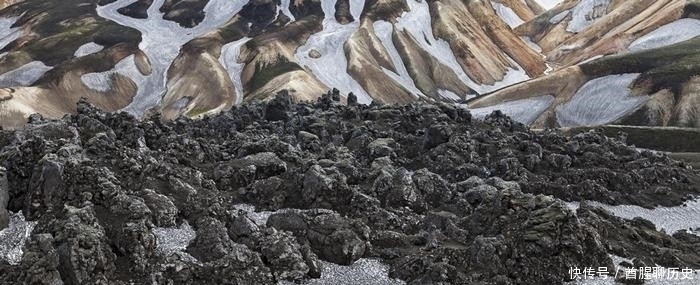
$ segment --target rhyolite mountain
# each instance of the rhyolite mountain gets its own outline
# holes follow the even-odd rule
[[[531,39],[539,45],[549,64],[556,67],[547,75],[508,87],[488,95],[473,99],[468,105],[474,109],[480,109],[483,113],[495,109],[507,109],[517,120],[531,124],[536,127],[574,127],[607,124],[611,123],[640,126],[653,126],[696,127],[700,126],[698,107],[700,65],[698,60],[700,43],[696,37],[700,34],[699,6],[697,1],[655,0],[639,1],[573,1],[566,1],[531,21],[517,27],[515,32]],[[597,2],[599,6],[589,6],[596,20],[578,14],[583,2]]]
[[[78,98],[84,97],[101,108],[110,111],[124,109],[138,116],[148,112],[162,112],[167,119],[181,116],[198,117],[228,109],[243,101],[269,98],[281,90],[288,90],[296,101],[314,99],[333,87],[345,94],[353,92],[360,102],[403,103],[421,99],[456,101],[497,89],[508,84],[543,75],[547,67],[544,58],[497,16],[499,11],[509,11],[528,21],[545,10],[534,1],[455,1],[355,0],[237,1],[221,0],[181,1],[85,0],[51,1],[16,1],[0,12],[1,62],[0,85],[3,89],[0,115],[4,127],[21,126],[29,114],[37,112],[49,117],[58,117],[73,110]]]
[[[295,101],[313,100],[335,87],[344,95],[352,92],[360,103],[404,103],[420,100],[464,103],[478,118],[497,108],[519,121],[537,127],[575,127],[615,123],[624,125],[698,127],[698,48],[694,38],[700,34],[699,5],[696,0],[567,0],[563,1],[519,0],[468,1],[464,0],[417,1],[413,0],[182,0],[69,0],[61,1],[0,1],[0,96],[0,123],[5,129],[23,126],[28,116],[36,112],[53,119],[75,111],[75,104],[81,96],[106,111],[125,110],[139,117],[156,111],[168,119],[184,116],[198,118],[225,110],[245,101],[266,100],[285,89]]]

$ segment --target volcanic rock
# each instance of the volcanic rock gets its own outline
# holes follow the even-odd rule
[[[23,213],[35,226],[32,232],[3,231],[23,235],[7,240],[27,240],[26,244],[0,244],[0,251],[18,246],[20,259],[11,263],[0,259],[0,283],[75,284],[220,284],[236,280],[246,284],[276,284],[282,281],[301,282],[324,275],[324,266],[352,266],[369,258],[387,265],[391,277],[410,283],[561,284],[569,279],[569,266],[613,266],[609,255],[638,259],[638,263],[697,268],[700,264],[697,236],[685,232],[665,233],[644,219],[625,220],[584,203],[589,200],[618,205],[677,206],[697,195],[698,173],[662,153],[640,151],[624,143],[624,137],[607,137],[596,131],[567,136],[554,130],[534,131],[497,111],[476,121],[467,110],[442,104],[416,103],[405,105],[343,105],[339,92],[330,91],[315,102],[294,102],[284,95],[272,101],[247,103],[222,114],[195,120],[185,118],[165,123],[157,114],[140,121],[125,113],[104,113],[83,100],[76,108],[78,113],[56,120],[33,116],[25,129],[0,131],[0,166],[6,170],[0,188],[7,192],[7,211]],[[581,202],[582,206],[574,213],[564,201]],[[523,268],[519,276],[511,276],[512,268]]]

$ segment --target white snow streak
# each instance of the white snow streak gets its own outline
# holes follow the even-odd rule
[[[481,89],[486,93],[492,92],[527,80],[531,79],[522,67],[509,57],[508,57],[511,64],[517,67],[514,68],[509,67],[506,73],[501,81],[497,81],[492,85],[481,85]]]
[[[142,40],[139,47],[148,57],[152,65],[153,71],[145,80],[136,80],[132,78],[138,85],[138,91],[133,102],[123,109],[137,116],[141,116],[145,111],[159,103],[165,93],[167,70],[177,56],[182,45],[222,25],[242,8],[246,1],[210,0],[204,9],[205,17],[200,24],[192,28],[183,28],[178,23],[163,19],[163,13],[158,10],[165,0],[155,0],[147,11],[148,19],[136,19],[118,13],[117,9],[133,3],[137,0],[119,0],[97,8],[97,13],[102,17],[113,21],[121,25],[131,27],[140,31],[142,35]]]
[[[539,53],[542,53],[543,49],[529,37],[527,36],[522,36],[521,39],[533,50]]]
[[[499,110],[513,119],[526,125],[533,123],[540,115],[545,110],[550,107],[554,100],[554,96],[549,95],[535,97],[507,102],[500,104],[486,107],[470,109],[470,113],[477,119],[482,119],[496,110]]]
[[[651,221],[657,228],[657,230],[664,230],[667,234],[672,234],[680,230],[687,230],[698,233],[700,229],[700,199],[686,202],[684,205],[673,207],[659,207],[652,209],[648,209],[633,205],[623,205],[613,206],[593,201],[587,202],[592,206],[604,208],[612,213],[616,216],[626,219],[632,219],[638,217]],[[574,209],[578,209],[580,203],[576,202],[568,203],[570,208]]]
[[[547,10],[548,10],[555,7],[555,6],[564,1],[565,0],[536,0],[541,6]]]
[[[184,221],[179,228],[153,228],[153,233],[156,238],[156,251],[163,254],[168,255],[174,252],[181,251],[185,251],[190,242],[195,239],[196,233],[188,223]]]
[[[658,48],[675,44],[700,36],[700,20],[696,19],[684,18],[662,26],[657,29],[638,39],[630,44],[629,50],[635,51]]]
[[[129,78],[137,84],[137,86],[143,86],[148,79],[148,77],[140,73],[134,61],[135,55],[131,55],[126,57],[117,63],[113,69],[105,72],[86,73],[81,76],[81,81],[89,88],[96,91],[103,92],[109,91],[111,89],[112,75],[118,73]]]
[[[610,123],[620,118],[626,114],[636,109],[649,100],[649,96],[638,96],[630,97],[631,91],[628,87],[640,74],[622,74],[620,75],[613,75],[597,78],[590,81],[583,85],[576,93],[570,101],[556,108],[557,120],[562,127],[569,127],[599,125]]]
[[[255,206],[248,204],[237,204],[232,206],[234,210],[240,210],[245,212],[247,217],[253,221],[257,226],[265,226],[269,218],[272,214],[280,213],[288,210],[286,209],[281,209],[275,212],[269,211],[256,211]]]
[[[16,265],[20,263],[23,253],[25,244],[30,235],[37,223],[35,222],[26,221],[22,213],[10,213],[10,222],[8,227],[0,231],[0,259],[5,261],[12,265]]]
[[[80,57],[95,53],[101,51],[104,47],[101,45],[97,44],[93,42],[89,42],[79,47],[74,53],[75,57]]]
[[[281,4],[278,11],[280,11],[289,18],[290,18],[290,22],[292,22],[296,20],[294,16],[291,12],[289,8],[290,2],[290,0],[281,0]]]
[[[572,13],[572,19],[567,27],[567,31],[577,33],[582,31],[595,22],[601,15],[601,11],[607,11],[608,8],[612,0],[580,0],[580,2],[573,8]],[[603,15],[607,13],[603,13]]]
[[[350,9],[355,21],[344,25],[337,22],[335,18],[335,0],[322,0],[321,5],[325,16],[323,22],[323,30],[310,36],[305,45],[299,47],[296,52],[295,57],[301,65],[306,67],[311,70],[316,77],[329,88],[336,88],[345,93],[350,92],[354,93],[358,98],[358,103],[368,104],[373,100],[356,80],[347,73],[348,62],[345,56],[343,45],[358,28],[361,11],[364,6],[364,0],[350,0]],[[313,58],[309,56],[309,51],[313,49],[319,51],[321,55],[321,58]]]
[[[0,50],[18,38],[21,34],[21,29],[18,27],[12,29],[12,25],[15,24],[18,18],[0,18]]]
[[[557,24],[563,20],[570,14],[570,10],[566,10],[558,14],[551,18],[550,18],[549,22],[552,24]]]
[[[28,86],[32,84],[41,77],[52,68],[39,61],[33,61],[22,66],[14,70],[5,73],[0,76],[0,88],[22,86]]]
[[[236,100],[235,104],[240,104],[243,100],[244,94],[244,90],[241,77],[242,72],[245,66],[244,62],[239,64],[238,59],[240,54],[240,50],[243,45],[251,39],[249,38],[245,37],[241,39],[222,46],[221,53],[219,61],[225,68],[228,71],[229,77],[233,83],[236,94]]]
[[[497,2],[492,2],[492,5],[496,13],[500,16],[502,20],[506,23],[512,28],[522,25],[525,21],[520,18],[511,8]]]
[[[462,98],[458,95],[451,91],[442,89],[438,89],[437,91],[439,95],[448,100],[451,100],[456,102],[462,100]],[[467,99],[469,99],[473,97],[474,96],[468,96],[464,98]]]
[[[330,262],[321,261],[322,267],[321,277],[317,279],[311,279],[302,283],[304,285],[326,285],[330,284],[337,285],[354,285],[358,284],[369,285],[400,285],[406,283],[397,279],[393,279],[389,277],[389,267],[378,260],[362,258],[351,265],[347,266],[338,265]],[[291,285],[296,284],[288,281],[280,281],[277,285]]]
[[[181,260],[198,264],[201,262],[185,251],[189,245],[196,237],[196,233],[193,228],[189,225],[187,221],[184,221],[179,228],[153,228],[152,232],[156,238],[156,253],[166,256],[174,255],[178,256]]]

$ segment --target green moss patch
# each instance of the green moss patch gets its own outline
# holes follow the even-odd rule
[[[210,110],[211,109],[203,108],[205,107],[196,106],[191,110],[186,113],[186,116],[191,118],[194,117],[198,116]]]
[[[278,56],[275,64],[267,65],[257,63],[255,73],[253,77],[246,86],[248,90],[256,90],[262,87],[269,82],[269,81],[282,74],[302,69],[297,63],[291,62],[282,56]]]
[[[22,15],[16,25],[30,25],[33,36],[23,47],[16,47],[24,50],[33,58],[41,61],[48,65],[56,65],[73,57],[75,51],[82,45],[92,41],[107,47],[122,43],[127,43],[136,46],[141,40],[140,32],[132,28],[124,27],[100,17],[96,14],[96,1],[88,0],[67,0],[57,1],[35,0],[26,0],[10,7],[3,11],[1,15]]]
[[[693,76],[700,75],[700,37],[670,46],[612,56],[607,56],[591,62],[580,65],[584,73],[592,77],[599,77],[613,74],[632,73],[641,73],[642,75],[636,80],[635,85],[644,84],[650,84],[651,89],[650,92],[653,93],[663,89],[669,89],[678,94],[683,83],[687,82]]]

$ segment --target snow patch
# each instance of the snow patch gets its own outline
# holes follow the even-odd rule
[[[525,21],[520,18],[511,8],[504,5],[500,3],[492,1],[492,5],[495,11],[500,18],[512,28],[518,27],[518,26],[522,25]]]
[[[150,78],[140,73],[134,61],[135,55],[131,55],[126,57],[117,63],[113,69],[105,72],[86,73],[81,76],[81,81],[90,89],[100,92],[105,92],[111,89],[112,76],[118,73],[131,79],[136,84],[139,89],[148,83],[146,83]]]
[[[114,72],[112,71],[107,71],[109,72],[89,73],[83,74],[81,77],[81,82],[90,89],[101,92],[105,92],[111,90],[111,79]]]
[[[550,18],[549,22],[552,24],[557,24],[561,22],[563,20],[570,14],[570,10],[566,10],[558,14],[551,18]]]
[[[364,104],[369,104],[372,100],[369,95],[356,80],[347,73],[348,60],[345,56],[343,45],[358,28],[360,24],[359,19],[365,0],[350,0],[350,7],[351,13],[355,20],[354,22],[343,25],[337,22],[335,18],[335,0],[322,0],[321,5],[325,16],[323,22],[323,30],[315,34],[311,35],[305,44],[297,49],[295,57],[301,65],[306,67],[311,70],[316,77],[329,88],[333,87],[338,89],[342,92],[351,92],[358,97],[358,102]],[[318,58],[310,58],[309,53],[312,49],[320,52],[321,56]]]
[[[0,259],[12,265],[16,265],[19,264],[22,258],[25,244],[37,223],[35,222],[26,221],[22,213],[18,212],[19,213],[10,213],[9,227],[0,231]]]
[[[222,65],[228,71],[229,77],[233,83],[236,94],[236,100],[235,104],[238,104],[242,103],[244,95],[244,90],[241,75],[246,64],[238,62],[241,47],[251,39],[249,38],[245,37],[241,39],[222,46],[221,53],[219,61]]]
[[[640,74],[622,74],[620,75],[613,75],[597,78],[590,81],[583,85],[576,93],[570,101],[556,108],[556,114],[558,122],[562,127],[569,127],[586,126],[607,124],[616,120],[628,113],[638,108],[649,100],[649,96],[631,96],[631,91],[628,87]]]
[[[684,205],[673,207],[659,207],[652,209],[648,209],[633,205],[623,205],[613,206],[594,201],[586,202],[593,206],[604,208],[620,218],[631,219],[638,217],[643,218],[652,222],[656,226],[657,230],[663,230],[669,235],[681,230],[687,230],[696,234],[700,234],[700,199],[696,199],[685,203]],[[578,209],[580,205],[578,202],[567,203],[572,210]]]
[[[18,27],[12,28],[12,25],[14,25],[18,19],[18,17],[14,17],[10,18],[0,18],[0,49],[2,49],[12,42],[16,40],[21,34],[21,29]]]
[[[28,86],[34,83],[40,78],[47,72],[53,68],[45,65],[43,62],[37,61],[33,61],[22,66],[14,70],[5,73],[0,76],[0,88],[12,87],[21,86]]]
[[[544,111],[551,106],[554,101],[554,97],[550,95],[541,96],[507,102],[496,105],[486,107],[470,109],[469,110],[473,117],[479,119],[483,119],[494,111],[499,110],[513,119],[526,125],[533,123],[540,115]]]
[[[270,216],[276,212],[269,211],[264,211],[256,212],[255,206],[247,204],[237,204],[232,206],[234,209],[239,210],[246,212],[246,216],[252,220],[256,225],[261,226],[265,226]],[[286,211],[286,208],[278,211]]]
[[[531,79],[524,70],[521,66],[511,59],[509,58],[510,63],[516,67],[509,67],[506,73],[501,81],[497,81],[492,85],[481,85],[481,89],[484,93],[488,93],[513,85]]]
[[[117,13],[118,9],[136,2],[136,0],[118,0],[114,2],[97,8],[97,14],[106,19],[111,20],[123,26],[131,27],[140,31],[142,35],[142,40],[139,47],[148,57],[152,65],[153,71],[146,80],[135,80],[140,82],[137,93],[132,102],[124,110],[140,117],[145,111],[159,103],[166,91],[167,70],[178,55],[182,45],[222,25],[234,15],[245,5],[247,1],[210,0],[204,8],[205,17],[201,23],[192,28],[181,27],[178,23],[163,19],[163,14],[159,9],[163,4],[164,0],[155,0],[147,10],[148,18],[144,19],[137,19]]]
[[[370,285],[397,285],[406,284],[403,281],[389,277],[389,267],[378,260],[363,258],[358,260],[353,264],[349,266],[343,266],[321,260],[321,266],[322,270],[320,278],[308,280],[301,284],[308,285],[325,285],[329,284],[340,285],[353,285],[357,284]],[[296,284],[288,281],[280,281],[277,285],[291,285]]]
[[[684,18],[665,25],[664,25],[631,43],[628,50],[635,51],[658,48],[675,44],[700,36],[700,20],[696,19]]]
[[[536,0],[544,9],[548,10],[555,7],[555,6],[564,1],[565,0]]]
[[[174,103],[173,103],[172,107],[176,109],[183,109],[189,104],[190,100],[190,98],[186,97],[182,97]]]
[[[611,3],[611,0],[581,0],[572,10],[572,18],[567,28],[567,31],[575,33],[581,32],[595,22],[599,18],[606,14],[608,8]]]
[[[296,20],[294,16],[291,12],[289,8],[290,4],[290,0],[281,0],[281,3],[279,7],[278,5],[278,12],[281,12],[290,19],[290,22],[292,22]]]
[[[604,57],[606,55],[598,55],[594,56],[581,62],[580,64],[588,63],[599,59]]]
[[[461,97],[453,92],[448,90],[438,89],[437,91],[439,95],[448,100],[457,101],[461,101],[462,99]],[[465,98],[468,99],[470,98]]]
[[[529,37],[527,36],[522,36],[521,39],[533,50],[539,53],[542,53],[543,49]]]
[[[95,53],[100,51],[104,49],[105,48],[101,45],[97,44],[93,42],[89,42],[89,43],[84,44],[77,49],[74,53],[75,57],[80,57]]]
[[[163,228],[161,227],[153,228],[152,232],[156,238],[156,253],[166,257],[171,256],[178,256],[182,261],[200,264],[200,263],[197,259],[185,251],[189,245],[196,237],[196,233],[186,220],[177,228]]]
[[[196,236],[196,233],[188,223],[184,221],[179,228],[167,228],[157,227],[152,230],[156,238],[156,250],[157,252],[166,256],[178,251],[185,251],[187,247]]]

